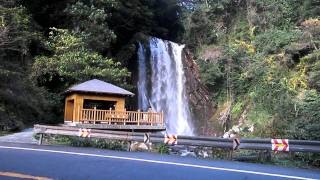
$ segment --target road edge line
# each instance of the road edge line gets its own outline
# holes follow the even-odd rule
[[[253,171],[236,169],[227,168],[215,167],[211,166],[199,165],[190,164],[174,162],[166,161],[153,160],[137,158],[125,157],[120,156],[104,155],[93,154],[85,153],[74,152],[45,149],[25,148],[21,147],[7,146],[0,146],[0,148],[5,149],[25,150],[28,151],[48,152],[52,153],[65,154],[75,155],[84,156],[98,157],[116,159],[127,160],[145,162],[161,164],[166,164],[179,166],[190,167],[205,169],[217,170],[224,171],[235,172],[251,174],[268,176],[279,177],[295,179],[306,180],[318,180],[316,179],[298,176],[285,175],[281,174],[269,173]]]

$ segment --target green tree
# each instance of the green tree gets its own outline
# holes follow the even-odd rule
[[[180,0],[182,6],[184,10],[184,21],[185,29],[184,40],[188,47],[194,51],[199,48],[201,49],[203,45],[204,46],[212,44],[219,43],[219,40],[224,38],[230,29],[231,30],[232,21],[234,21],[235,17],[243,6],[244,3],[241,1],[225,0],[198,0],[192,1],[184,0]]]
[[[97,53],[86,49],[82,38],[67,30],[52,28],[47,45],[48,49],[52,51],[52,55],[48,56],[37,56],[33,65],[32,78],[36,81],[39,86],[45,86],[50,91],[58,93],[64,90],[71,85],[88,79],[97,78],[113,83],[123,87],[128,87],[127,80],[129,78],[130,74],[126,68],[122,68],[120,64]]]
[[[73,26],[72,28],[74,32],[81,35],[84,42],[86,42],[88,48],[102,53],[110,48],[110,43],[116,39],[114,32],[110,29],[106,21],[108,17],[108,12],[105,11],[104,7],[96,7],[95,3],[91,2],[87,2],[86,5],[83,1],[79,1],[74,4],[70,5],[66,10],[67,14],[71,17]],[[106,2],[102,5],[108,6],[112,6],[112,2]]]
[[[184,38],[186,42],[190,48],[194,49],[200,46],[211,44],[215,42],[216,42],[217,36],[218,36],[215,22],[210,9],[206,7],[201,7],[192,12],[192,13],[186,20],[186,29],[185,38]]]
[[[288,134],[293,137],[291,138],[298,139],[319,140],[320,138],[319,130],[320,128],[320,94],[317,92],[312,90],[310,91],[305,91],[302,98],[297,104],[297,111],[295,115],[295,117],[292,122],[289,122],[289,129]]]
[[[14,1],[8,1],[6,6],[0,6],[0,48],[1,56],[12,53],[18,53],[22,59],[26,55],[27,55],[30,42],[36,37],[36,33],[32,32],[31,26],[30,17],[26,12],[25,8],[21,7],[15,5]]]
[[[302,17],[303,19],[314,18],[320,17],[320,2],[317,0],[304,0],[303,2],[303,6],[301,7],[303,7],[301,11],[302,11]]]
[[[140,32],[147,35],[159,37],[165,39],[172,40],[176,40],[181,36],[183,31],[183,27],[181,19],[181,11],[178,0],[151,0],[147,1],[143,0],[134,0],[130,1],[124,0],[120,0],[114,7],[111,11],[111,17],[108,21],[110,25],[116,34],[118,38],[118,43],[127,43],[136,33]]]
[[[283,0],[257,0],[256,3],[257,13],[255,18],[256,26],[257,26],[263,31],[270,28],[286,29],[291,28],[294,23],[298,20],[299,16],[300,9],[302,1],[296,0],[289,1]]]
[[[199,61],[199,65],[201,77],[201,79],[206,86],[211,90],[213,90],[217,89],[217,87],[222,85],[221,82],[222,84],[224,74],[221,69],[222,69],[219,64],[220,63],[216,63],[208,61]]]
[[[270,29],[265,32],[258,35],[257,36],[254,43],[258,51],[266,54],[270,54],[279,53],[279,51],[283,50],[284,47],[298,40],[302,34],[302,32],[297,30],[295,31],[288,31],[284,30]]]
[[[46,100],[45,96],[46,92],[33,85],[28,77],[30,73],[30,67],[31,61],[29,57],[31,56],[31,45],[36,42],[41,42],[39,38],[39,33],[35,30],[32,18],[31,16],[24,7],[19,5],[13,0],[1,1],[0,8],[0,90],[0,124],[9,130],[12,129],[22,128],[26,125],[30,125],[36,122],[48,122],[53,119],[57,119],[55,115],[55,109],[51,106],[54,104]]]

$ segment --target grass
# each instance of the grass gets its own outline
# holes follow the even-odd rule
[[[247,160],[246,162],[265,164],[293,168],[293,167],[297,168],[312,169],[319,169],[320,167],[320,155],[315,153],[309,153],[289,152],[291,153],[285,152],[275,152],[271,151],[271,152],[264,151],[244,150],[240,150],[242,151],[237,151],[233,154],[235,158],[244,157],[257,157],[252,160]]]
[[[113,140],[102,139],[94,138],[84,138],[74,137],[59,135],[44,135],[43,142],[44,144],[57,145],[61,145],[77,147],[92,147],[102,149],[104,149],[122,151],[127,151],[128,146],[127,141]],[[152,152],[155,152],[161,154],[169,154],[170,150],[168,145],[161,143],[159,144],[155,144]],[[34,135],[34,138],[38,140],[39,139],[39,135]]]
[[[108,149],[112,150],[125,151],[127,148],[127,142],[118,140],[109,140],[93,138],[88,138],[72,137],[60,135],[44,135],[43,142],[43,143],[47,144],[58,145],[63,145],[77,147],[92,147],[102,149]],[[38,139],[38,135],[35,135],[35,138]]]
[[[155,148],[156,152],[160,153],[161,154],[169,154],[170,150],[169,151],[169,146],[166,144],[160,143],[162,144],[158,144]]]
[[[4,136],[7,135],[12,134],[12,132],[6,131],[0,131],[0,136]]]

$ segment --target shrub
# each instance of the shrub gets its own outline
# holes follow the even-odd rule
[[[169,149],[168,145],[164,144],[159,144],[156,148],[157,152],[161,154],[169,154]]]
[[[254,42],[255,45],[258,51],[268,54],[278,53],[281,49],[282,48],[297,40],[301,35],[302,33],[299,31],[287,31],[283,30],[271,29],[257,36]]]

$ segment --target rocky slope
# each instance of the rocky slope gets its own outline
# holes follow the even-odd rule
[[[208,125],[208,121],[216,110],[216,108],[211,101],[207,87],[201,83],[200,76],[199,68],[193,59],[193,57],[189,50],[185,50],[183,59],[184,61],[186,81],[186,90],[194,120],[193,123],[195,130],[197,134],[206,135],[210,134],[210,130]]]

